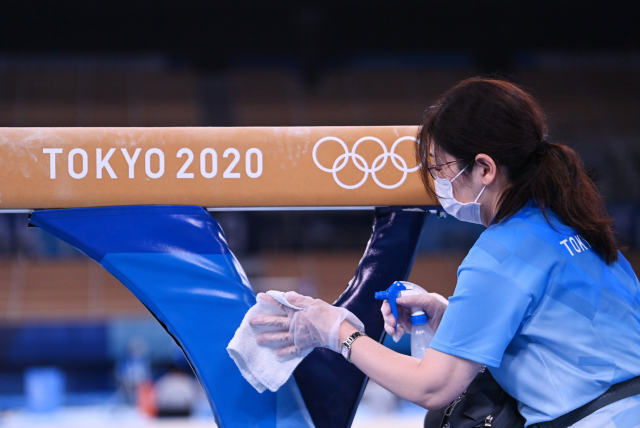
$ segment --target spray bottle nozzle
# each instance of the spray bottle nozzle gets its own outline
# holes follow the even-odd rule
[[[387,300],[388,298],[388,291],[381,291],[375,293],[375,298],[379,300]]]
[[[396,324],[395,328],[397,328],[398,316],[398,312],[396,300],[401,291],[407,289],[405,285],[401,281],[396,281],[385,291],[375,292],[375,298],[379,300],[388,300],[393,314],[396,320]]]

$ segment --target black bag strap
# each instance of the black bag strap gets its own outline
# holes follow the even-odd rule
[[[588,403],[568,413],[553,420],[532,425],[528,428],[566,428],[574,424],[600,409],[619,400],[640,394],[640,376],[639,376],[623,382],[613,385],[602,395]]]

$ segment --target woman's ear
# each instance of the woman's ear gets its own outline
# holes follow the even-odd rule
[[[498,173],[496,164],[492,158],[485,154],[478,154],[475,159],[476,166],[479,170],[481,175],[481,181],[484,186],[491,185],[496,179]]]

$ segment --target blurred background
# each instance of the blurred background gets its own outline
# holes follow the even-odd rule
[[[253,126],[416,125],[433,99],[462,79],[474,76],[499,76],[527,87],[541,102],[549,117],[550,139],[576,148],[603,194],[628,260],[640,270],[640,14],[640,3],[614,0],[605,3],[558,0],[532,2],[455,0],[451,1],[248,1],[59,1],[25,0],[0,3],[0,127],[70,126]],[[141,304],[118,281],[84,255],[38,229],[27,227],[27,214],[0,214],[0,426],[215,426],[207,402],[179,349]],[[352,276],[369,237],[373,219],[372,211],[310,211],[302,212],[214,212],[256,290],[294,290],[333,302]],[[419,253],[410,280],[449,297],[453,292],[457,267],[484,228],[432,216],[423,230]],[[370,383],[353,426],[420,426],[425,412]],[[408,353],[408,341],[387,345]]]

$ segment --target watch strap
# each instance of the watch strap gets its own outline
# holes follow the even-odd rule
[[[364,332],[360,331],[356,331],[349,336],[346,340],[342,342],[341,351],[342,355],[344,356],[347,361],[351,362],[350,358],[351,352],[351,347],[353,343],[356,339],[360,337],[367,336]]]

